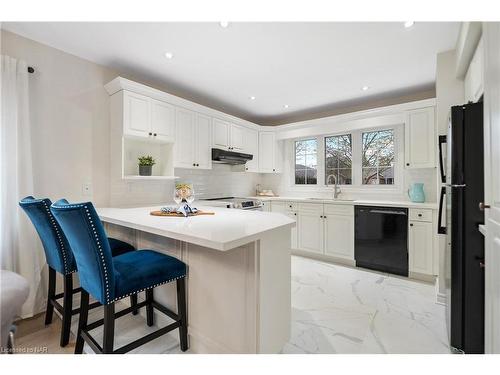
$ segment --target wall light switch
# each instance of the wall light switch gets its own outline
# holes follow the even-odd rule
[[[92,184],[90,182],[86,182],[82,184],[82,195],[85,196],[92,196]]]

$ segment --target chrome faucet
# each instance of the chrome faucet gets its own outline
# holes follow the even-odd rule
[[[337,199],[341,193],[341,190],[337,182],[337,176],[332,174],[331,174],[327,176],[326,182],[326,186],[329,187],[330,185],[330,180],[333,176],[334,180],[334,184],[333,199]]]

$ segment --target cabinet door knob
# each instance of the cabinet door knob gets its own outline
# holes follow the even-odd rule
[[[410,223],[411,228],[413,225],[413,223]]]
[[[295,216],[297,216],[297,213],[294,213]]]
[[[491,206],[484,203],[485,202],[481,202],[480,201],[479,206],[480,211],[484,211],[484,209],[489,209],[490,207]]]
[[[155,133],[152,135],[156,137],[157,135],[157,133]]]
[[[422,217],[422,213],[421,215],[419,212],[418,217]]]
[[[406,166],[410,166],[410,163],[406,163]]]
[[[194,164],[193,162],[193,166],[196,166],[195,162]]]
[[[149,132],[149,136],[153,135],[151,134],[153,133]]]
[[[199,167],[199,163],[198,163],[195,165]]]

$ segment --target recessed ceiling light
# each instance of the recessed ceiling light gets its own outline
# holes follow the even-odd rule
[[[370,87],[368,86],[364,86],[363,85],[362,90],[365,91],[369,90]]]
[[[166,52],[165,55],[166,58],[168,59],[172,59],[174,55],[172,55],[174,54],[170,52]]]
[[[250,96],[249,98],[250,100],[254,100],[257,98],[254,96]]]
[[[227,21],[222,21],[219,23],[222,28],[227,28],[229,24],[229,22]]]
[[[404,23],[404,27],[407,28],[409,28],[413,26],[414,25],[414,21],[407,21]]]
[[[290,108],[289,107],[288,103],[287,105],[286,103],[283,107],[286,109]]]

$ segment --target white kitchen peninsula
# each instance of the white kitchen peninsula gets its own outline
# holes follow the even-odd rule
[[[158,210],[158,206],[134,208],[99,208],[98,213],[105,226],[109,236],[128,241],[140,249],[153,249],[176,257],[188,264],[188,319],[190,351],[197,353],[278,353],[290,337],[291,284],[290,265],[291,260],[290,231],[295,224],[293,220],[282,214],[253,211],[233,210],[208,207],[203,210],[216,212],[214,216],[201,216],[185,218],[151,216],[149,211]],[[175,283],[155,288],[155,299],[176,311],[175,287]],[[159,326],[163,324],[161,315],[156,315]]]

